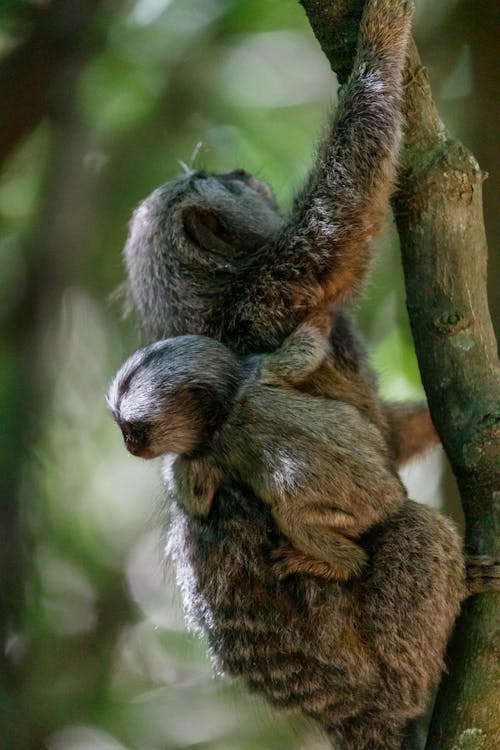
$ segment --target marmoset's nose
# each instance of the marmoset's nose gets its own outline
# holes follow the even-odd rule
[[[127,450],[134,455],[140,455],[142,449],[144,451],[144,446],[141,440],[140,440],[135,436],[129,433],[124,433],[124,439]]]
[[[148,457],[151,455],[149,444],[149,427],[143,424],[144,423],[132,424],[127,422],[120,425],[127,450],[135,456]]]

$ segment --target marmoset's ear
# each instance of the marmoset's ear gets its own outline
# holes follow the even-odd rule
[[[223,253],[228,251],[233,245],[234,238],[233,234],[227,227],[222,216],[214,211],[207,208],[196,207],[192,206],[184,210],[183,215],[183,225],[186,233],[190,240],[202,248],[208,251],[213,250]]]
[[[198,417],[203,424],[208,434],[210,434],[221,425],[226,418],[228,413],[228,404],[224,403],[223,396],[214,388],[205,384],[192,384],[184,387],[178,391],[178,398],[186,404],[190,404],[190,412]]]

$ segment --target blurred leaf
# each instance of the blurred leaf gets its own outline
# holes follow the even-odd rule
[[[36,302],[36,342],[17,351],[8,333],[0,368],[5,445],[12,451],[18,410],[11,407],[24,399],[18,373],[23,364],[36,392],[32,430],[37,436],[20,480],[23,508],[34,543],[35,578],[30,579],[26,632],[12,634],[10,649],[23,675],[23,688],[15,698],[19,719],[10,750],[47,746],[50,750],[166,750],[193,747],[205,750],[327,750],[327,743],[309,724],[283,716],[233,682],[212,679],[205,643],[185,632],[173,575],[163,568],[161,495],[158,466],[129,457],[103,400],[110,377],[140,339],[131,321],[121,321],[119,305],[110,305],[108,296],[124,277],[121,255],[130,213],[140,199],[179,171],[178,159],[189,162],[197,143],[202,143],[194,166],[222,172],[240,166],[271,182],[280,203],[287,208],[312,162],[314,147],[335,96],[336,85],[298,3],[285,0],[132,0],[106,4],[99,22],[107,26],[106,43],[87,64],[79,84],[75,117],[58,131],[45,122],[10,160],[0,180],[0,313],[24,312],[30,272],[48,267],[61,274],[55,300],[47,277]],[[404,291],[396,240],[390,233],[373,250],[379,261],[356,315],[369,340],[384,395],[393,398],[420,398],[421,388],[404,306]],[[24,29],[25,15],[37,3],[9,1],[1,9],[0,51]],[[473,83],[466,47],[443,89],[443,95],[460,96]],[[419,13],[423,29],[447,20],[456,0],[436,4],[426,0]],[[64,151],[67,161],[57,162],[56,153]],[[64,187],[55,200],[54,184]]]

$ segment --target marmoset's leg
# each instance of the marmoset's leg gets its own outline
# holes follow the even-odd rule
[[[280,578],[295,573],[304,573],[334,580],[344,581],[361,573],[368,559],[365,551],[349,537],[349,527],[353,521],[348,514],[327,509],[316,509],[306,508],[294,509],[293,514],[281,515],[277,512],[273,513],[278,526],[292,545],[281,545],[274,553],[274,569]]]

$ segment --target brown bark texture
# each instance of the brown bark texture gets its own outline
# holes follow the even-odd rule
[[[393,198],[393,208],[400,239],[410,321],[423,382],[432,416],[459,484],[466,523],[465,552],[488,561],[500,555],[500,371],[494,334],[488,309],[486,285],[487,249],[482,212],[481,186],[485,176],[470,151],[447,134],[434,105],[427,75],[412,43],[406,73],[406,131],[397,191]],[[498,689],[500,685],[498,629],[499,593],[487,592],[474,595],[466,601],[449,648],[449,670],[440,687],[431,723],[426,750],[492,750],[500,746],[500,720],[498,714]],[[363,5],[362,0],[302,0],[309,22],[341,84],[346,80],[353,59],[358,25]]]

